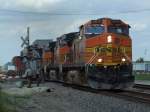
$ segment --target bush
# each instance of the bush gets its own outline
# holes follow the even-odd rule
[[[150,74],[135,74],[135,80],[150,80]]]
[[[4,108],[4,100],[1,90],[0,91],[0,112],[6,112]]]

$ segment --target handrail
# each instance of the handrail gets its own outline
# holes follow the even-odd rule
[[[94,59],[98,56],[98,52],[97,54],[94,54],[86,64],[87,65],[92,63]]]
[[[128,59],[126,60],[129,60],[129,62],[133,62],[132,61],[128,55],[124,52],[123,51],[124,56]]]

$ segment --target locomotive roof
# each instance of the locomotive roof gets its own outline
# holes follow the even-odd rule
[[[78,37],[76,36],[80,33],[78,32],[73,32],[65,34],[64,34],[56,39],[59,40],[65,40],[74,39],[76,37]]]
[[[130,27],[130,26],[121,20],[119,19],[103,18],[98,18],[100,19],[92,20],[91,20],[84,24],[80,26],[81,29],[84,25],[95,24],[103,24],[103,20],[109,21],[111,24],[115,25],[116,24],[120,24]]]
[[[49,44],[49,42],[52,42],[52,39],[39,39],[35,40],[32,44],[33,46],[37,46],[41,48],[46,46],[46,48]]]

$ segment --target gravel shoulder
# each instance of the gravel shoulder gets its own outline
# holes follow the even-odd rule
[[[25,88],[27,87],[20,88],[10,87],[12,88],[7,88],[6,92],[15,94],[15,92],[18,93],[18,92],[20,93],[16,95],[29,95],[30,97],[22,99],[24,100],[19,103],[19,105],[17,102],[16,106],[16,110],[19,112],[150,112],[150,106],[148,105],[143,104],[135,103],[121,99],[116,98],[102,95],[73,89],[69,87],[65,87],[60,84],[56,83],[46,83],[41,85],[39,86],[41,87],[35,87],[37,86],[33,85],[33,88]],[[47,92],[47,89],[51,90]]]

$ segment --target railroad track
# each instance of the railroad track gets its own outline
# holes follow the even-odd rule
[[[118,95],[116,96],[127,100],[136,102],[137,103],[143,103],[150,104],[150,93],[135,91],[122,91],[124,92],[116,93],[115,96]]]
[[[150,90],[150,85],[138,84],[136,84],[132,87],[139,89]]]
[[[122,99],[129,101],[136,102],[136,103],[140,103],[149,104],[150,106],[150,93],[147,93],[143,91],[138,91],[137,89],[137,91],[133,89],[134,90],[123,90],[125,91],[121,90],[98,90],[88,87],[80,86],[72,84],[69,84],[57,81],[50,81],[48,82],[59,83],[63,85],[61,86],[68,87],[79,90],[87,92],[90,92],[96,94],[100,94],[102,95],[114,97]],[[142,90],[146,89],[150,89],[150,87],[146,85],[141,85],[138,84],[134,85],[134,88],[142,88]]]
[[[102,95],[114,97],[122,99],[129,101],[136,102],[136,103],[140,103],[149,104],[150,106],[150,93],[143,92],[132,90],[134,91],[130,90],[123,91],[119,90],[99,90],[93,89],[89,87],[77,86],[78,85],[63,84],[65,83],[61,84],[66,87],[71,87],[71,88],[79,90],[93,93],[98,94],[102,94]]]

